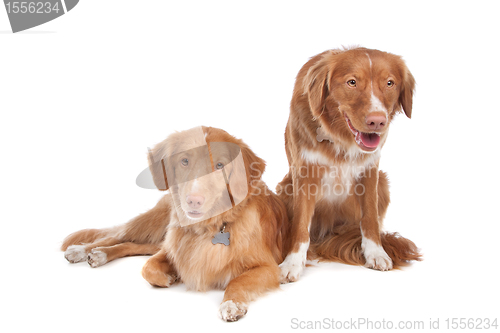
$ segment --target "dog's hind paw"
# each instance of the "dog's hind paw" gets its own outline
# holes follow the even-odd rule
[[[219,317],[223,320],[227,322],[233,322],[238,320],[246,314],[248,306],[243,303],[236,303],[231,300],[229,300],[222,303],[219,308]]]
[[[70,245],[66,250],[64,254],[65,258],[71,263],[76,263],[84,261],[87,259],[87,254],[83,245]]]
[[[108,262],[107,261],[107,254],[104,252],[100,251],[96,249],[92,249],[88,256],[87,260],[89,265],[93,268],[95,268],[103,265]]]

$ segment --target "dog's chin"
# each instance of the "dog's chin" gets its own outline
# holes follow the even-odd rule
[[[381,133],[377,133],[373,132],[370,133],[358,131],[352,124],[348,116],[345,113],[344,115],[345,120],[349,129],[354,136],[354,140],[362,152],[369,153],[373,153],[378,149],[381,142]]]
[[[187,210],[183,209],[184,214],[188,219],[198,221],[203,220],[204,216],[205,216],[205,212],[203,212],[200,210]]]

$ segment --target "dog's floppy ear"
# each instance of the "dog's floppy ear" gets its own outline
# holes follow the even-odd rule
[[[328,95],[328,66],[326,62],[324,57],[310,67],[304,78],[303,82],[304,94],[307,94],[309,105],[312,113],[314,117],[319,117],[322,113],[324,109],[325,105],[325,100]]]
[[[149,149],[148,155],[148,159],[150,171],[155,185],[159,190],[163,191],[168,190],[168,184],[166,174],[167,176],[167,169],[166,171],[167,166],[166,161],[163,160],[163,147],[162,143],[156,145],[153,149]]]
[[[255,180],[260,180],[265,170],[266,165],[264,160],[257,156],[249,147],[242,143],[240,146],[245,166],[247,176],[248,184]]]
[[[403,74],[403,81],[400,93],[399,99],[399,103],[407,117],[411,118],[412,111],[413,95],[415,87],[415,80],[413,76],[404,63],[403,65],[404,69]]]
[[[232,195],[232,200],[235,205],[239,204],[241,202],[246,198],[249,191],[249,183],[247,175],[247,170],[245,161],[239,145],[235,143],[224,143],[228,146],[230,153],[231,162],[223,168],[230,174],[226,178],[228,182],[230,194]]]
[[[314,63],[309,68],[304,76],[302,83],[303,83],[303,94],[307,95],[310,108],[314,117],[319,117],[325,109],[325,103],[330,91],[330,83],[337,60],[337,55],[343,52],[343,50],[337,49],[326,51],[314,57],[310,61]]]

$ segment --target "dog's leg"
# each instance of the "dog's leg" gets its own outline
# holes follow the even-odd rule
[[[381,242],[380,231],[381,233],[378,210],[378,183],[379,173],[377,164],[367,172],[362,180],[362,183],[364,187],[364,192],[361,198],[361,206],[363,214],[360,225],[362,237],[362,242],[361,246],[366,262],[366,267],[384,271],[392,269],[393,265],[392,261],[383,248]]]
[[[279,287],[279,269],[277,266],[270,264],[271,265],[258,266],[247,271],[230,281],[226,289],[223,300],[219,308],[219,317],[225,321],[236,321],[246,314],[249,302],[253,300],[257,296],[269,290],[274,289]]]
[[[112,246],[120,243],[120,240],[114,237],[107,237],[90,244],[82,245],[72,245],[67,248],[64,254],[66,259],[71,263],[75,263],[85,261],[88,259],[88,255],[93,248],[107,246]]]
[[[321,191],[321,180],[320,167],[308,165],[303,165],[292,172],[293,180],[293,217],[291,231],[291,251],[280,265],[281,271],[280,280],[282,284],[297,281],[305,266],[310,240],[309,234],[310,226],[317,198]]]
[[[157,244],[138,244],[130,242],[128,242],[106,247],[97,247],[92,249],[88,255],[88,262],[91,267],[95,268],[103,265],[113,260],[127,256],[144,255],[152,255],[156,253],[160,250],[160,246]]]
[[[143,267],[142,271],[142,275],[144,279],[154,286],[159,287],[168,287],[174,283],[178,279],[177,274],[175,270],[171,264],[168,259],[165,251],[162,249],[151,257],[146,263]]]
[[[110,254],[106,252],[106,258],[103,252],[91,256],[94,263],[93,267],[97,267],[116,258],[128,255],[155,254],[154,247],[161,242],[164,237],[166,228],[169,222],[169,217],[171,209],[171,202],[170,195],[166,195],[158,202],[156,206],[144,213],[137,216],[125,224],[115,227],[101,230],[93,229],[79,231],[67,237],[62,247],[65,252],[65,257],[69,262],[74,263],[88,260],[90,252],[95,248],[110,247],[121,243],[132,242],[138,246],[118,247],[116,250],[116,256],[112,254],[112,259],[110,259]],[[120,254],[123,249],[124,254]],[[146,246],[152,246],[150,249]]]

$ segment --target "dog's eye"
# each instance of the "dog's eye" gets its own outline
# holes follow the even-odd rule
[[[220,170],[221,169],[224,167],[224,164],[220,162],[218,164],[217,162],[216,168]]]
[[[181,160],[181,164],[184,166],[186,166],[190,163],[189,162],[187,158],[185,158]]]
[[[387,82],[387,87],[389,87],[389,88],[393,86],[394,86],[395,82],[394,84],[394,81],[390,80]]]
[[[349,80],[348,82],[347,80],[347,85],[351,87],[356,87],[356,80]]]

